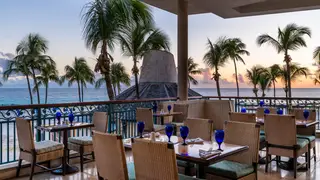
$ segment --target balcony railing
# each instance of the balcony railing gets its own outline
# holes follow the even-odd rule
[[[137,135],[136,126],[135,111],[137,107],[142,107],[151,108],[154,102],[160,103],[164,101],[177,101],[179,98],[168,98],[166,99],[156,99],[138,100],[110,101],[92,102],[74,103],[52,104],[30,105],[6,106],[0,106],[0,137],[1,141],[0,146],[0,165],[16,161],[19,156],[19,151],[15,119],[19,117],[32,120],[32,127],[40,125],[51,125],[56,123],[55,113],[59,111],[62,115],[62,120],[67,120],[69,112],[72,111],[75,117],[75,122],[92,122],[92,116],[95,111],[103,111],[108,113],[109,119],[108,132],[113,133],[121,134],[126,138],[132,137]],[[320,106],[320,98],[291,98],[292,107],[315,109],[317,113],[317,120],[319,120]],[[247,97],[222,97],[222,99],[232,100],[234,103],[234,110],[239,112],[242,107],[257,107],[261,98]],[[61,137],[59,133],[51,133],[38,131],[34,128],[34,138],[36,141],[49,140],[61,141]],[[283,108],[286,112],[287,110],[286,98],[267,98],[263,98],[266,106],[269,106]],[[70,132],[70,135],[75,136],[83,136],[91,134],[89,129],[82,129]],[[208,96],[204,97],[194,97],[189,99],[218,99],[218,97],[212,96]]]

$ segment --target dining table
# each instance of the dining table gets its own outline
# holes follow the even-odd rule
[[[69,165],[67,160],[68,154],[68,133],[70,130],[83,129],[87,128],[94,127],[94,124],[92,123],[87,123],[75,122],[72,124],[62,124],[48,125],[36,126],[35,128],[38,130],[52,133],[61,132],[62,132],[64,148],[64,159],[62,162],[61,168],[55,169],[57,170],[52,171],[52,173],[58,175],[62,175],[63,173],[63,167],[65,167],[65,174],[70,174],[78,172],[80,170],[75,166],[73,166]]]
[[[180,112],[162,112],[158,111],[160,112],[153,113],[153,117],[156,118],[160,117],[160,124],[163,125],[164,125],[164,117],[168,117],[177,115],[181,115],[184,113]]]
[[[180,160],[196,164],[197,166],[197,178],[205,178],[205,167],[218,162],[229,156],[231,156],[248,150],[250,148],[247,146],[236,145],[224,143],[220,146],[223,151],[216,150],[218,149],[218,144],[214,142],[210,141],[203,141],[203,143],[199,143],[183,145],[181,137],[171,136],[171,141],[174,145],[177,160]],[[132,149],[131,139],[124,139],[123,142],[125,149]],[[161,134],[156,140],[157,141],[168,142],[168,138],[164,135]],[[212,152],[212,155],[204,156],[200,155],[201,150],[203,152],[208,152],[208,153]]]

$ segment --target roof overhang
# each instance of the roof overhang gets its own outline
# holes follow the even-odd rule
[[[309,10],[320,9],[320,0],[186,0],[188,3],[188,15],[207,13],[212,13],[217,15],[223,18],[230,18],[248,16],[269,14],[278,13],[298,11]],[[167,11],[172,13],[177,14],[178,10],[177,5],[179,0],[140,0],[153,6]]]

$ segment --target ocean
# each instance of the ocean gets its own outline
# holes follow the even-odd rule
[[[24,88],[0,88],[0,105],[13,105],[30,104],[28,89]],[[76,88],[50,88],[48,95],[48,103],[63,103],[78,102],[78,93]],[[84,101],[104,101],[108,100],[106,90],[104,89],[99,89],[89,88],[84,90]],[[316,88],[296,88],[292,90],[292,97],[315,97],[320,98],[320,89]],[[192,88],[203,96],[217,96],[216,89],[214,88]],[[222,96],[236,96],[237,93],[235,88],[222,88],[221,91]],[[253,97],[254,95],[251,88],[240,88],[240,96],[244,96]],[[286,95],[281,87],[275,90],[278,97],[283,97]],[[41,102],[44,103],[44,89],[40,89]],[[266,92],[267,96],[272,97],[273,95],[273,89],[269,89],[271,90]],[[34,102],[37,102],[35,93],[34,95]],[[261,92],[258,93],[261,95]]]

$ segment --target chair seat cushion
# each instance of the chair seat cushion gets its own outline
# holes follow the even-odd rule
[[[260,135],[265,135],[265,131],[264,130],[260,130]]]
[[[299,135],[298,133],[297,138],[309,140],[307,141],[311,142],[313,141],[317,138],[315,136],[309,135],[311,136],[307,135]]]
[[[301,148],[302,148],[307,145],[308,145],[309,141],[305,139],[297,138],[297,145]]]
[[[93,144],[92,139],[92,138],[91,136],[83,136],[79,137],[72,137],[68,138],[68,140],[71,144],[72,143],[80,145],[91,145]]]
[[[180,174],[178,175],[179,179],[180,180],[200,180],[200,179],[189,176],[184,175]]]
[[[266,139],[264,135],[260,135],[260,142],[264,142]]]
[[[45,141],[35,142],[35,150],[37,154],[41,154],[46,153],[53,151],[60,150],[64,148],[64,145],[60,143],[52,141],[47,141],[49,140]]]
[[[128,163],[127,164],[128,174],[129,180],[135,180],[136,178],[135,179],[135,174],[134,163],[132,162]]]
[[[224,160],[224,161],[219,162],[211,165],[208,167],[206,172],[214,175],[232,179],[237,179],[248,175],[252,173],[254,173],[254,168],[252,165],[242,164],[241,163]]]

